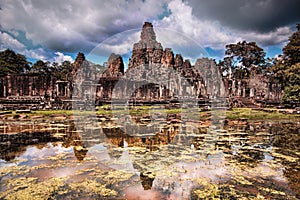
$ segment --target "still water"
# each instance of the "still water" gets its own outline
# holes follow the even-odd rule
[[[250,121],[244,120],[226,121],[221,125],[213,125],[208,121],[193,121],[182,123],[180,115],[167,115],[167,120],[156,120],[154,124],[147,116],[134,119],[139,128],[129,126],[123,127],[117,124],[118,119],[106,116],[75,116],[65,119],[40,118],[28,120],[2,120],[0,126],[0,199],[214,199],[300,199],[300,138],[300,121]]]

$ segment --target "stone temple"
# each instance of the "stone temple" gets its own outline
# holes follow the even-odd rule
[[[214,98],[223,98],[227,99],[228,104],[232,106],[243,106],[254,107],[266,104],[271,104],[275,105],[280,103],[282,92],[279,85],[272,82],[269,78],[262,74],[252,73],[249,79],[231,79],[222,76],[221,70],[214,60],[206,58],[198,58],[194,65],[180,54],[175,55],[171,48],[163,48],[162,44],[157,41],[155,32],[151,23],[145,22],[142,28],[139,41],[133,45],[132,54],[129,59],[127,71],[125,71],[122,57],[113,53],[109,56],[106,66],[96,70],[94,64],[86,60],[85,55],[79,52],[73,66],[73,70],[68,76],[68,81],[63,81],[57,80],[52,77],[28,74],[20,75],[9,75],[4,77],[0,77],[0,99],[2,107],[6,107],[14,109],[19,106],[27,107],[34,106],[38,106],[43,99],[50,108],[54,106],[59,108],[70,109],[72,101],[78,101],[83,103],[86,101],[93,102],[93,105],[101,105],[119,99],[143,103],[152,103],[163,102],[167,103],[186,99],[193,98],[200,102],[208,102]]]

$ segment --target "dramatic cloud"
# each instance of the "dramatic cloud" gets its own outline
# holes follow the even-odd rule
[[[266,32],[273,31],[278,28],[284,26],[290,25],[294,25],[300,21],[300,14],[299,10],[300,6],[300,0],[284,0],[286,1],[279,0],[228,0],[224,1],[216,0],[189,0],[188,3],[193,9],[193,15],[200,19],[207,20],[215,20],[219,22],[224,26],[227,26],[238,30],[242,30],[262,32]]]
[[[158,40],[166,47],[172,47],[178,53],[182,53],[192,58],[198,56],[196,45],[201,46],[201,55],[204,49],[209,49],[213,52],[218,52],[218,57],[222,57],[219,52],[224,52],[224,45],[242,40],[255,41],[266,49],[270,46],[282,47],[286,42],[293,31],[292,27],[300,22],[299,1],[295,0],[280,1],[276,0],[228,0],[224,1],[214,0],[129,0],[125,1],[113,0],[105,0],[101,1],[95,0],[78,1],[68,0],[63,1],[57,0],[48,1],[34,0],[18,0],[10,1],[0,0],[0,29],[1,49],[10,48],[33,58],[53,60],[59,56],[54,53],[59,51],[65,55],[81,51],[88,55],[96,46],[101,46],[101,54],[106,55],[111,52],[129,55],[133,44],[138,41],[139,32],[135,29],[140,29],[144,21],[151,21],[157,29]],[[163,34],[159,29],[171,30]],[[191,43],[198,44],[191,47]]]
[[[35,59],[46,60],[47,56],[45,55],[47,54],[44,49],[40,48],[32,49],[28,50],[25,45],[20,42],[11,35],[7,33],[3,32],[0,32],[0,51],[2,51],[8,48],[12,49],[18,52],[19,53],[23,54],[28,57],[31,58]],[[15,35],[17,34],[15,31]]]
[[[39,48],[35,49],[29,49],[31,50],[26,49],[22,51],[18,52],[22,54],[23,54],[28,57],[31,58],[32,58],[36,60],[41,60],[45,61],[51,57],[48,52],[47,52],[42,48]]]
[[[137,42],[139,39],[141,29],[133,29],[131,30],[122,32],[111,37],[104,41],[100,44],[94,49],[93,49],[92,53],[96,53],[102,55],[109,56],[113,51],[113,53],[122,55],[123,54],[129,54],[132,49],[133,44]]]
[[[214,21],[205,20],[201,20],[192,15],[192,8],[188,4],[184,3],[180,0],[174,0],[168,4],[168,9],[170,10],[171,14],[165,17],[161,20],[156,22],[157,25],[166,28],[179,32],[187,37],[189,37],[197,42],[201,45],[205,47],[209,46],[215,48],[223,48],[225,43],[233,42],[237,39],[235,37],[234,41],[233,38],[230,34],[229,30],[222,28],[218,22]],[[174,43],[177,43],[176,38],[174,38]]]
[[[68,0],[64,1],[56,0],[51,1],[29,0],[6,1],[2,0],[1,5],[2,9],[0,13],[1,23],[1,28],[9,30],[21,30],[25,32],[27,39],[32,40],[36,44],[40,44],[45,47],[52,50],[67,51],[71,52],[78,51],[88,51],[105,39],[117,33],[133,28],[137,28],[141,26],[144,20],[155,19],[164,11],[164,1],[159,0],[149,1],[132,0],[128,1],[111,0],[101,1],[96,0],[78,1],[74,1]]]
[[[243,33],[244,35],[243,37],[248,40],[251,41],[255,41],[259,44],[265,46],[280,44],[281,44],[287,41],[289,36],[292,35],[293,31],[290,27],[280,27],[273,31],[271,31],[267,33],[263,33],[249,32]]]
[[[252,29],[246,30],[242,27],[239,27],[237,21],[233,29],[228,26],[224,26],[224,22],[220,20],[217,20],[219,14],[214,14],[211,9],[212,13],[205,15],[206,11],[202,13],[202,9],[214,5],[216,9],[220,6],[222,7],[222,3],[218,4],[202,3],[204,8],[198,9],[199,5],[194,2],[187,3],[180,0],[174,0],[168,4],[168,7],[170,14],[162,19],[163,20],[156,21],[156,25],[169,28],[180,32],[186,36],[191,38],[203,47],[206,48],[211,48],[218,52],[225,47],[226,44],[233,43],[244,40],[249,41],[255,41],[264,47],[271,45],[277,45],[282,46],[287,41],[289,36],[294,32],[289,26],[274,26],[272,30],[263,33],[262,30],[257,31],[253,26]],[[207,17],[201,17],[194,12],[195,9],[196,11]],[[175,35],[173,45],[176,45],[177,40]],[[235,11],[235,15],[233,14],[237,19],[240,16]],[[228,4],[222,8],[226,11]],[[247,25],[247,20],[245,19],[243,23]],[[214,11],[220,13],[221,10]],[[235,6],[240,5],[242,1]],[[269,1],[265,4],[269,5]],[[242,8],[247,4],[243,4]],[[210,17],[210,15],[214,15],[214,17]],[[225,13],[226,16],[230,14]],[[195,4],[192,8],[193,3]]]
[[[10,47],[14,49],[20,49],[24,48],[24,45],[14,38],[8,34],[4,32],[0,32],[0,49],[1,51],[7,48],[8,47]]]

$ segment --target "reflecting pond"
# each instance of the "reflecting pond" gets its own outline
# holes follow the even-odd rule
[[[232,121],[226,120],[221,126],[213,125],[208,121],[195,121],[182,122],[179,114],[168,114],[165,120],[156,119],[154,125],[152,120],[146,117],[138,117],[133,120],[140,125],[138,129],[129,124],[123,127],[117,124],[118,119],[103,115],[91,116],[73,116],[66,119],[62,118],[40,118],[28,120],[6,120],[0,121],[0,171],[1,187],[0,199],[155,199],[208,199],[212,198],[229,199],[300,199],[300,121],[248,121],[244,119]]]

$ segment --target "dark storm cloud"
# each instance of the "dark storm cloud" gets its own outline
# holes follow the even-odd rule
[[[49,58],[49,52],[75,53],[79,51],[88,53],[96,46],[108,40],[116,34],[136,28],[140,29],[144,21],[152,21],[155,27],[167,28],[178,32],[197,41],[203,47],[218,50],[224,49],[225,45],[243,40],[254,41],[264,46],[284,44],[293,31],[291,27],[300,21],[299,0],[211,0],[128,0],[124,1],[116,0],[87,0],[83,1],[69,0],[62,1],[58,0],[16,0],[12,1],[0,0],[0,32],[1,49],[10,48],[23,52],[29,56],[39,58]],[[138,36],[125,33],[118,44],[105,44],[104,47],[107,52],[124,53],[129,53],[134,42],[138,41]],[[158,38],[162,44],[166,43],[169,47],[182,45],[177,50],[181,52],[186,51],[186,47],[180,43],[180,37],[172,35],[172,40],[168,43],[162,37]],[[18,37],[15,33],[24,33],[24,37]]]
[[[72,52],[79,49],[90,49],[107,38],[115,34],[131,28],[137,28],[141,26],[143,22],[149,19],[156,19],[164,10],[163,6],[165,2],[160,0],[154,1],[130,0],[126,1],[112,0],[105,0],[101,1],[95,0],[78,1],[68,0],[64,1],[58,0],[47,1],[43,0],[20,0],[10,1],[0,0],[0,5],[2,9],[0,13],[0,24],[2,28],[8,31],[15,30],[26,32],[26,38],[34,43],[39,44],[46,48],[53,50]]]
[[[187,3],[193,8],[192,12],[197,18],[202,19],[217,20],[223,25],[239,30],[250,30],[260,32],[266,32],[274,30],[279,27],[300,23],[300,0],[226,0],[222,1],[218,0],[188,0]]]

